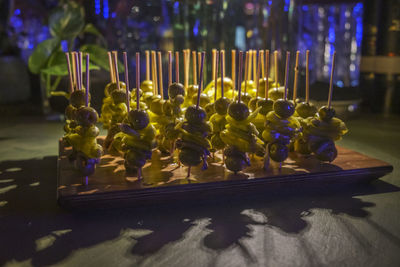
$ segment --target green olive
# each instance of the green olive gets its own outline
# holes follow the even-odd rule
[[[284,88],[282,87],[278,88],[274,88],[268,91],[268,97],[273,100],[275,101],[279,99],[283,99],[284,97]]]
[[[209,103],[205,106],[204,110],[205,109],[207,116],[207,118],[210,118],[215,112],[215,107],[214,103]]]
[[[128,119],[130,123],[133,127],[133,129],[137,130],[141,130],[147,127],[150,121],[149,116],[146,111],[142,110],[138,110],[134,109],[136,110],[130,110],[129,114],[128,115]]]
[[[205,119],[207,115],[206,114],[205,110],[200,107],[198,108],[194,105],[187,107],[185,114],[185,118],[187,121],[187,122],[195,124],[204,122]]]
[[[257,103],[257,108],[260,107],[261,107],[260,111],[258,112],[263,115],[265,115],[269,114],[267,113],[273,110],[274,101],[270,99],[260,99]]]
[[[215,103],[215,111],[220,115],[226,115],[228,110],[228,108],[231,102],[231,100],[225,97],[223,97],[218,99],[217,99]]]
[[[140,85],[140,89],[141,89],[145,92],[152,92],[153,90],[153,82],[150,80],[144,80]]]
[[[76,113],[76,119],[79,125],[86,127],[93,125],[97,122],[98,118],[98,116],[97,111],[90,107],[82,107],[78,109]]]
[[[310,103],[304,102],[300,102],[302,103],[297,104],[296,109],[297,114],[301,117],[304,118],[312,117],[316,114],[317,110],[317,108],[313,105]]]
[[[211,102],[210,98],[207,94],[203,93],[200,96],[200,106],[203,108],[205,108],[206,105]],[[194,94],[192,98],[192,103],[197,103],[197,96],[199,95],[195,94]]]
[[[174,82],[176,83],[172,83],[168,88],[168,94],[170,98],[174,98],[179,95],[185,96],[185,90],[183,84]]]
[[[165,102],[165,100],[161,99],[161,96],[157,95],[158,96],[153,96],[152,100],[150,104],[150,110],[154,113],[160,115],[164,114],[163,113],[162,107]]]
[[[278,142],[276,142],[269,145],[269,155],[271,158],[273,160],[277,162],[283,162],[288,156],[288,147]]]
[[[126,152],[124,157],[125,161],[125,167],[128,167],[127,170],[131,170],[132,167],[137,168],[143,167],[146,162],[146,158],[139,154],[139,153],[132,149],[131,149]]]
[[[77,90],[73,92],[72,92],[70,96],[70,104],[75,107],[78,108],[84,106],[85,106],[86,100],[86,92],[83,90]],[[89,95],[89,103],[90,101],[90,93]]]
[[[136,88],[132,88],[132,90],[130,92],[130,98],[132,99],[136,99],[137,94],[136,92]],[[140,88],[139,90],[139,96],[140,98],[143,94],[143,92]]]
[[[197,98],[198,86],[199,85],[190,85],[191,86],[188,86],[187,90],[187,94],[189,97],[193,97],[191,96],[196,95]],[[197,99],[196,100],[197,102]]]
[[[110,83],[108,84],[107,84],[105,89],[106,95],[111,95],[111,94],[113,91],[118,89],[117,83]],[[120,87],[121,90],[125,90],[126,88],[126,84],[124,82],[120,81],[119,83]]]
[[[171,103],[173,103],[175,105],[179,105],[183,104],[184,100],[184,99],[183,95],[177,95],[177,96],[172,99],[171,98]]]
[[[248,117],[250,113],[248,107],[242,102],[234,102],[230,104],[228,108],[228,114],[234,119],[238,121],[240,121],[244,120]]]
[[[307,155],[311,153],[308,143],[309,142],[305,142],[303,139],[299,139],[295,141],[294,146],[294,151],[299,153],[302,154]]]
[[[257,107],[257,102],[263,98],[260,97],[253,97],[253,99],[252,97],[248,103],[248,106],[251,111],[254,111]]]
[[[287,119],[288,118],[294,114],[295,108],[293,103],[287,100],[282,99],[278,99],[278,100],[274,102],[273,108],[275,113],[281,118],[283,119]]]
[[[112,99],[115,104],[126,103],[126,91],[121,89],[120,90],[116,89],[118,90],[114,90],[111,94]]]
[[[68,105],[65,110],[65,115],[66,119],[71,120],[75,119],[75,115],[77,110],[74,106],[70,105]]]
[[[187,148],[182,148],[179,154],[179,159],[182,164],[186,166],[195,166],[199,165],[202,161],[202,154],[198,151]]]
[[[317,149],[314,149],[313,151],[317,159],[324,161],[332,162],[337,156],[337,150],[333,141],[331,140],[325,140],[320,142],[319,142],[317,146]]]
[[[323,106],[318,110],[318,114],[321,120],[328,122],[334,117],[335,117],[335,110],[332,108],[328,108],[327,106]]]
[[[232,156],[234,157],[226,157],[225,161],[225,165],[227,169],[236,173],[242,170],[246,167],[246,163],[243,159],[242,157]]]
[[[162,111],[165,116],[172,116],[173,114],[173,106],[169,100],[167,100],[162,106]]]

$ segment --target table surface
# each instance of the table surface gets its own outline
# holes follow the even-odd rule
[[[400,117],[384,118],[377,116],[366,116],[347,123],[350,130],[340,145],[388,162],[395,167],[392,173],[368,185],[343,187],[332,190],[315,189],[304,192],[298,190],[270,193],[264,196],[250,196],[245,198],[219,199],[201,203],[190,202],[137,209],[119,209],[74,213],[63,210],[56,203],[56,170],[58,138],[62,135],[62,122],[47,122],[40,118],[32,117],[0,119],[0,265],[13,266],[37,266],[48,265],[73,266],[232,266],[400,266],[400,171],[400,146],[397,140],[400,136]]]

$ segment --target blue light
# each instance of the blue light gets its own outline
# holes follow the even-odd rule
[[[116,16],[116,12],[112,12],[112,15],[111,13],[112,18],[115,18]]]
[[[290,0],[285,0],[284,9],[285,12],[288,12],[290,4]]]
[[[272,1],[268,1],[268,5],[271,6],[272,5]]]
[[[359,3],[355,5],[353,9],[353,17],[355,18],[356,22],[356,34],[355,34],[357,46],[360,47],[361,45],[363,30],[363,23],[362,19],[363,13],[363,4],[361,3]]]
[[[109,17],[109,7],[108,0],[104,0],[103,3],[103,17],[106,19],[110,18]]]
[[[344,85],[343,81],[339,80],[339,82],[338,80],[336,84],[337,86],[342,88]]]
[[[19,9],[15,9],[14,14],[15,15],[20,15],[21,14],[21,10]]]
[[[308,11],[308,6],[307,5],[303,5],[302,8],[303,11]]]
[[[199,31],[199,23],[200,23],[198,19],[197,19],[193,28],[193,32],[195,36],[197,36]]]
[[[62,40],[61,43],[61,47],[63,51],[63,52],[67,52],[68,50],[68,44],[66,40]]]
[[[95,0],[95,14],[98,15],[101,13],[101,9],[100,0]]]
[[[174,9],[174,13],[177,14],[179,13],[179,2],[178,1],[174,3],[173,8]]]

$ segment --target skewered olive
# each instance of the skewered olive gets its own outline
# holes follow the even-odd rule
[[[316,158],[322,161],[326,161],[331,162],[337,157],[337,150],[333,141],[328,139],[323,141],[318,142],[318,144],[313,146],[312,148],[314,153],[315,153]],[[314,148],[317,147],[316,149]]]
[[[78,123],[79,124],[85,127],[92,125],[96,123],[98,119],[98,115],[96,111],[93,108],[89,107],[82,107],[78,109],[76,113],[76,119]]]
[[[171,102],[170,101],[166,101],[162,106],[162,110],[164,115],[168,116],[172,116],[173,114],[173,106]]]
[[[188,96],[193,96],[195,93],[197,97],[198,87],[198,85],[190,85],[189,87],[188,85],[187,92]]]
[[[152,92],[153,90],[153,82],[150,80],[144,80],[140,85],[140,89],[141,89],[145,92]]]
[[[85,105],[86,93],[84,90],[77,90],[73,92],[72,91],[70,98],[70,104],[75,107],[78,108]],[[90,93],[89,95],[89,103],[90,101]]]
[[[187,121],[187,122],[195,124],[198,123],[204,122],[205,118],[206,118],[206,114],[205,110],[200,107],[198,108],[194,105],[188,107],[185,113],[185,118]]]
[[[114,103],[116,104],[125,103],[126,101],[126,91],[121,89],[119,90],[115,90],[111,93],[111,97],[112,97]]]
[[[274,88],[271,90],[269,90],[268,95],[269,98],[275,101],[279,99],[283,99],[284,97],[284,90],[283,90],[280,88]]]
[[[108,95],[112,95],[111,94],[113,91],[118,89],[117,83],[116,82],[114,83],[110,83],[106,85],[105,90],[108,94]],[[125,90],[126,88],[126,84],[123,82],[121,81],[119,82],[121,91],[122,89]]]
[[[220,115],[226,115],[228,110],[228,108],[231,102],[230,99],[229,99],[225,97],[221,97],[215,101],[215,111]]]
[[[202,108],[206,108],[204,107],[211,101],[209,96],[207,94],[203,93],[200,96],[200,105]],[[192,103],[197,103],[197,94],[194,94],[192,98]]]
[[[241,101],[247,105],[248,103],[251,99],[252,98],[251,95],[247,94],[249,93],[244,93],[244,91],[241,95]],[[238,96],[236,96],[235,99],[236,102],[238,100]]]
[[[328,122],[329,121],[335,116],[335,110],[332,108],[328,108],[327,106],[323,106],[318,110],[318,114],[321,120]]]
[[[300,102],[302,103],[297,104],[296,109],[297,114],[301,117],[304,118],[306,118],[314,116],[317,111],[317,108],[313,105],[310,103],[304,102]]]
[[[233,102],[235,103],[231,103],[228,108],[228,114],[234,119],[238,121],[240,121],[244,120],[248,117],[250,113],[248,108],[244,103],[240,102]]]
[[[225,162],[226,168],[236,173],[237,172],[238,172],[245,168],[246,164],[242,157],[232,156],[234,157],[227,157],[225,160]]]
[[[125,161],[125,167],[132,168],[132,166],[139,168],[143,166],[145,164],[146,160],[146,158],[141,156],[134,150],[131,149],[126,152],[124,157]]]
[[[153,100],[151,101],[150,108],[151,111],[156,114],[161,115],[163,114],[163,108],[162,110],[163,105],[165,102],[165,100],[161,99],[161,96],[157,95],[158,96],[153,96]]]
[[[134,109],[136,110],[131,110],[128,115],[128,117],[129,121],[135,130],[140,130],[146,128],[149,123],[149,116],[145,110],[138,110]]]
[[[276,142],[269,145],[269,155],[271,158],[272,159],[277,162],[283,162],[288,156],[288,147],[278,142]]]
[[[267,113],[273,110],[273,107],[274,101],[270,99],[260,99],[257,103],[257,108],[260,107],[262,107],[261,108],[259,112],[260,114],[265,115],[269,114]]]
[[[257,102],[262,99],[260,98],[262,97],[253,97],[253,99],[252,97],[248,103],[248,106],[250,110],[254,111],[255,110],[257,106]]]
[[[170,98],[174,98],[178,95],[180,95],[184,96],[185,94],[185,90],[183,84],[175,82],[176,83],[172,83],[168,88],[168,94]]]
[[[202,160],[202,154],[199,152],[198,151],[186,148],[182,148],[179,154],[179,159],[182,164],[186,166],[195,166],[200,164]]]
[[[74,106],[70,105],[68,105],[65,110],[65,115],[66,119],[69,119],[70,120],[75,118],[76,110],[77,110]]]
[[[293,103],[287,100],[281,99],[279,99],[274,103],[273,108],[276,114],[281,118],[286,119],[288,118],[294,114],[295,108]]]
[[[132,88],[132,90],[130,94],[130,98],[135,100],[136,98],[136,88]],[[139,96],[142,96],[143,92],[142,89],[139,89]]]
[[[205,109],[207,116],[207,118],[210,118],[215,112],[215,107],[214,103],[209,103],[205,106],[204,110]]]
[[[171,98],[171,103],[173,103],[175,105],[179,105],[183,104],[184,100],[184,97],[181,95],[177,95],[177,96],[172,99]]]

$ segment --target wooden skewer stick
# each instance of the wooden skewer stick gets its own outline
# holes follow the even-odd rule
[[[216,67],[216,54],[217,50],[216,49],[212,49],[212,75],[213,79],[215,77]]]
[[[199,62],[200,64],[199,82],[198,89],[198,94],[197,98],[196,109],[198,109],[200,104],[200,99],[201,91],[203,80],[203,71],[205,55],[205,52],[201,52],[201,61]]]
[[[158,95],[158,81],[157,76],[156,57],[156,53],[155,51],[151,51],[151,56],[152,74],[152,78],[153,88],[154,92],[153,93],[154,95]]]
[[[244,75],[245,81],[244,79],[245,83],[245,86],[244,91],[246,95],[247,91],[247,81],[249,76],[248,75],[249,56],[249,51],[246,51],[245,56],[245,67],[244,65],[245,71]]]
[[[257,50],[253,50],[253,80],[254,82],[256,78],[260,76],[259,75],[258,76],[256,71],[257,69]]]
[[[293,102],[295,103],[297,96],[298,79],[299,60],[299,56],[300,52],[297,50],[296,54],[295,67],[294,69],[295,73],[294,77],[293,94]]]
[[[80,79],[79,64],[78,53],[74,52],[75,63],[75,67],[76,77],[75,76],[76,82],[77,90],[81,90],[80,84],[81,86],[80,82],[79,77]]]
[[[186,70],[187,68],[187,50],[183,50],[183,66],[184,82],[184,88],[186,88],[188,84],[188,79]]]
[[[217,99],[217,84],[218,74],[219,58],[219,52],[217,51],[215,51],[214,56],[213,54],[215,62],[214,63],[215,70],[214,71],[214,103]]]
[[[233,49],[231,52],[231,68],[232,66],[231,73],[233,84],[232,91],[232,96],[234,96],[234,90],[237,88],[236,83],[236,50]]]
[[[139,110],[140,108],[140,53],[138,52],[136,52],[136,102],[137,106],[136,109]]]
[[[150,80],[150,54],[149,50],[147,50],[145,51],[146,63],[146,80]]]
[[[65,54],[67,61],[68,72],[70,84],[70,93],[74,92],[73,78],[72,73],[70,59],[69,54],[67,51]]]
[[[278,52],[276,49],[274,52],[274,64],[275,62],[274,67],[275,83],[275,87],[277,87],[278,83]]]
[[[108,59],[110,71],[110,79],[113,84],[115,81],[113,69],[113,65],[112,60],[111,52],[107,52],[108,56]]]
[[[261,53],[259,53],[258,56],[257,68],[256,75],[254,78],[256,83],[256,99],[258,98],[259,94],[259,81],[261,65],[262,60],[261,59]]]
[[[288,84],[289,69],[290,53],[288,50],[286,53],[286,58],[285,73],[284,90],[284,100],[288,99],[287,98]]]
[[[124,68],[125,79],[126,89],[126,100],[127,110],[129,113],[130,109],[130,100],[129,96],[130,92],[129,79],[128,66],[127,53],[125,52],[123,52]]]
[[[248,53],[247,66],[245,62],[245,64],[247,69],[247,74],[246,76],[245,74],[246,80],[251,80],[252,76],[251,78],[252,68],[252,51],[254,50],[249,50]]]
[[[117,86],[118,90],[120,90],[119,74],[118,67],[117,51],[113,51],[113,59],[115,70],[115,74]]]
[[[329,89],[328,104],[328,108],[331,108],[332,97],[333,89],[333,79],[335,64],[336,55],[336,51],[334,51],[332,58],[331,72],[330,79]]]
[[[264,64],[265,66],[264,57],[264,50],[260,50],[259,53],[260,53],[261,67],[261,77],[263,77],[264,79],[265,75],[265,68]]]
[[[224,63],[223,64],[222,66],[224,67],[223,69],[223,72],[221,76],[226,77],[225,68],[225,51],[224,49],[221,50],[222,54],[222,61],[220,61]]]
[[[175,54],[175,69],[176,81],[174,81],[178,83],[180,82],[179,71],[179,51],[176,51]]]
[[[72,63],[72,67],[73,83],[73,87],[76,89],[74,90],[78,90],[77,80],[76,69],[76,55],[75,57],[76,52],[71,52]]]
[[[164,99],[163,81],[162,62],[162,55],[160,51],[157,52],[158,58],[158,64],[159,80],[159,89],[161,97],[161,99]]]
[[[89,101],[90,79],[89,61],[89,53],[87,53],[86,56],[86,91],[85,102],[85,106],[88,107],[89,105]]]
[[[185,89],[187,89],[189,85],[189,79],[190,63],[190,49],[187,49],[186,52],[186,56],[185,63],[186,61],[186,65],[184,72],[185,70],[185,77],[186,75],[184,85]]]
[[[168,85],[169,87],[172,83],[172,52],[170,51],[168,51]]]
[[[267,50],[265,52],[265,73],[266,77],[265,90],[265,99],[268,99],[269,85],[269,66],[270,56],[270,52],[271,51]]]
[[[306,103],[309,103],[309,56],[310,52],[308,49],[306,52],[306,91],[305,96],[306,94],[305,99]]]
[[[83,88],[83,53],[81,52],[79,52],[79,62],[80,78],[80,84],[81,82],[80,86],[82,90]]]
[[[196,64],[197,58],[196,58],[197,56],[195,51],[192,51],[193,65],[193,70],[192,68],[193,74],[193,84],[197,84],[197,62]]]
[[[224,85],[225,69],[225,59],[224,61],[225,56],[225,52],[223,49],[221,52],[221,62],[220,66],[221,70],[220,69],[221,75],[221,98],[225,97],[224,96]]]
[[[242,102],[241,101],[241,95],[242,79],[243,63],[243,51],[239,51],[239,68],[238,85],[238,103]]]

